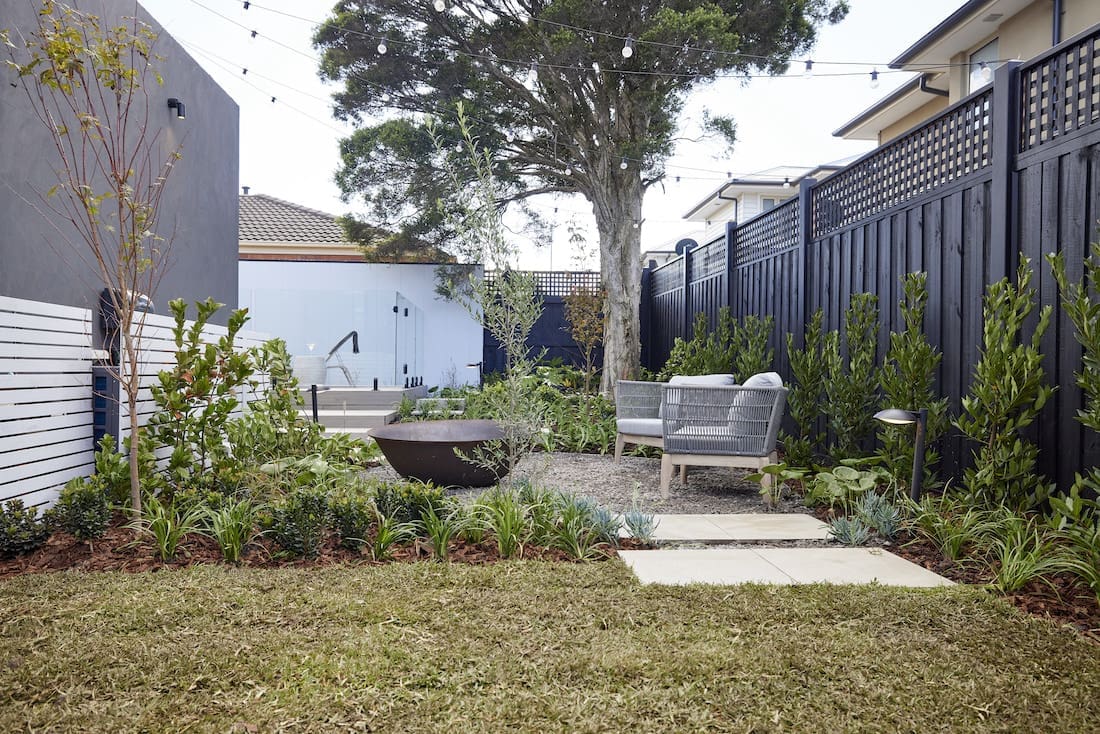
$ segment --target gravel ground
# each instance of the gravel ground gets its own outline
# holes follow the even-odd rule
[[[642,509],[650,512],[686,514],[751,513],[768,511],[759,494],[759,485],[743,479],[749,472],[737,469],[701,467],[690,469],[687,486],[680,484],[678,475],[673,478],[668,499],[662,499],[659,486],[660,458],[623,457],[620,464],[615,464],[612,456],[585,454],[553,453],[531,455],[520,466],[519,474],[541,486],[591,497],[601,504],[618,511],[630,508],[635,491]],[[780,512],[811,512],[797,499],[785,498],[774,511]],[[399,476],[387,465],[366,471],[366,476],[396,480]],[[482,490],[452,489],[449,494],[461,496],[478,493]]]

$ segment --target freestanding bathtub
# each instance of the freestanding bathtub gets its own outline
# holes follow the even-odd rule
[[[377,443],[391,465],[400,475],[439,486],[479,487],[493,485],[508,472],[503,461],[490,468],[464,460],[456,454],[456,449],[467,456],[472,456],[476,448],[504,438],[504,432],[499,424],[491,420],[442,420],[398,423],[372,429],[370,435]]]

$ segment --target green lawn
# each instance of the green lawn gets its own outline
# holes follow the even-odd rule
[[[619,562],[584,565],[517,562],[481,567],[421,563],[357,568],[254,570],[212,567],[141,575],[71,573],[21,577],[0,584],[0,731],[344,731],[671,731],[1100,731],[1100,649],[1073,633],[1025,616],[978,589],[901,590],[873,587],[640,587]]]

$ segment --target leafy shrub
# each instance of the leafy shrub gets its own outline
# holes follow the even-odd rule
[[[361,548],[368,540],[371,527],[375,520],[377,511],[374,502],[371,498],[362,496],[342,496],[331,500],[330,509],[334,526],[340,538],[341,545],[352,550]]]
[[[50,532],[46,523],[41,521],[35,508],[25,508],[22,499],[12,499],[0,506],[0,557],[12,556],[29,552],[40,546],[48,539]]]
[[[762,319],[754,315],[747,316],[741,324],[734,320],[728,307],[719,309],[716,327],[713,331],[709,330],[706,314],[701,312],[696,314],[693,326],[693,338],[686,341],[680,338],[675,340],[668,359],[658,375],[659,380],[666,381],[676,375],[695,375],[732,372],[739,383],[753,374],[770,369],[775,351],[767,346],[773,327],[773,319],[770,315]]]
[[[889,482],[892,478],[886,470],[876,467],[866,470],[860,470],[848,465],[840,465],[829,471],[818,472],[806,485],[805,501],[807,505],[824,504],[832,508],[841,508],[845,514],[853,512],[866,494]]]
[[[739,384],[755,374],[771,370],[774,359],[774,349],[767,346],[772,334],[774,322],[773,317],[769,315],[762,319],[755,315],[746,315],[740,325],[734,324],[734,348],[733,373]]]
[[[162,561],[168,561],[174,558],[181,542],[188,534],[200,532],[203,509],[196,506],[184,511],[173,502],[167,502],[155,496],[150,495],[143,499],[142,516],[131,522],[128,526],[139,534],[152,538],[155,547]]]
[[[113,505],[124,506],[130,502],[130,473],[128,456],[117,451],[115,439],[110,434],[105,434],[100,440],[95,455],[95,480],[104,489],[109,500]]]
[[[210,533],[218,543],[225,560],[231,563],[238,563],[245,549],[256,537],[256,508],[249,499],[241,499],[235,502],[228,503],[217,509],[209,508],[206,512],[206,519]]]
[[[379,512],[384,516],[393,518],[400,523],[422,523],[426,513],[430,511],[439,514],[446,514],[448,508],[443,490],[432,485],[414,482],[381,483],[374,488],[374,502]]]
[[[796,348],[794,334],[787,333],[787,350],[793,379],[787,398],[788,411],[797,428],[797,435],[788,434],[785,430],[781,433],[787,463],[793,466],[810,466],[816,454],[822,452],[825,437],[818,427],[824,416],[822,408],[824,401],[826,376],[828,368],[825,356],[826,341],[823,326],[824,312],[819,308],[806,326],[802,348]]]
[[[827,367],[827,378],[825,392],[829,425],[833,432],[833,444],[829,452],[837,459],[862,455],[862,444],[871,436],[874,407],[877,403],[878,380],[876,366],[878,315],[877,297],[869,292],[852,295],[845,317],[846,358],[842,353],[840,334],[831,331],[826,337],[824,354]]]
[[[903,279],[904,296],[900,303],[905,331],[890,334],[890,348],[880,373],[883,406],[912,410],[927,409],[928,414],[925,439],[924,486],[929,487],[935,484],[934,468],[939,458],[935,449],[936,443],[947,427],[947,399],[936,399],[934,387],[937,369],[943,355],[930,345],[924,333],[924,318],[928,297],[925,273],[908,273]],[[914,458],[914,444],[910,427],[880,424],[878,434],[881,447],[879,453],[894,477],[910,477]]]
[[[604,321],[603,306],[606,294],[603,288],[582,288],[573,289],[564,299],[565,304],[564,313],[571,337],[580,349],[584,367],[584,381],[583,386],[586,393],[592,390],[592,378],[596,371],[594,358],[596,350],[602,342],[604,333]]]
[[[289,494],[281,504],[272,508],[269,522],[270,534],[277,544],[292,555],[304,557],[313,557],[317,555],[328,524],[329,506],[328,496],[325,491],[312,488],[298,488]]]
[[[86,541],[102,537],[108,528],[112,515],[111,504],[98,475],[93,478],[75,478],[66,483],[56,504],[51,510],[51,515],[57,526],[82,541]],[[128,491],[123,494],[128,500]],[[128,490],[128,479],[124,488]],[[128,477],[128,463],[126,469]]]
[[[860,546],[866,544],[871,538],[871,528],[867,526],[861,518],[857,517],[838,516],[830,521],[828,533],[831,539],[849,546]]]
[[[1043,307],[1029,341],[1024,341],[1023,328],[1035,305],[1035,291],[1029,286],[1032,275],[1027,258],[1022,258],[1014,285],[1006,278],[989,286],[985,297],[983,346],[968,396],[962,399],[963,413],[954,424],[979,447],[974,453],[974,465],[965,471],[962,486],[970,503],[993,507],[1004,505],[1020,512],[1039,506],[1049,494],[1050,486],[1035,470],[1038,448],[1021,434],[1033,421],[1054,391],[1046,384],[1040,349],[1041,338],[1050,323],[1051,306]]]
[[[789,489],[788,482],[794,480],[802,480],[810,473],[809,469],[790,467],[785,463],[766,465],[759,472],[750,474],[744,478],[748,481],[754,481],[760,483],[761,487],[759,493],[768,508],[775,508],[782,499],[785,490]]]

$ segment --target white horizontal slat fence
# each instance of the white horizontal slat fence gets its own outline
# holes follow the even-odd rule
[[[51,503],[69,479],[90,474],[94,467],[92,400],[92,315],[91,310],[0,296],[0,502],[19,497],[27,506],[39,506]]]
[[[94,454],[92,314],[90,310],[0,296],[0,503],[18,497],[28,506],[51,505],[68,479],[94,473]],[[156,410],[150,387],[158,382],[158,372],[174,367],[176,356],[172,317],[147,314],[141,332],[139,423],[145,425]],[[257,346],[269,339],[265,334],[241,331],[235,339],[235,349],[242,350]],[[117,381],[110,399],[119,401],[121,437],[129,435],[127,406]],[[203,341],[211,344],[227,334],[226,326],[208,325],[203,332]],[[261,387],[256,391],[241,389],[242,406],[256,397],[266,384],[267,377],[260,374]],[[163,460],[171,450],[162,448],[157,454]],[[233,414],[241,415],[241,406]]]

